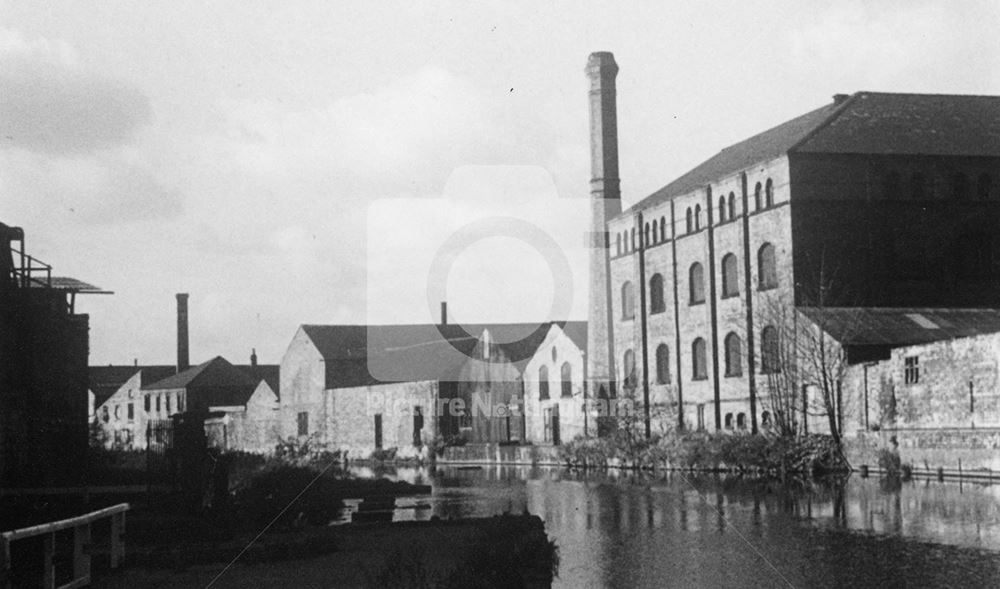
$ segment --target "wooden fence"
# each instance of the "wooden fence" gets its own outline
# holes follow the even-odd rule
[[[130,509],[129,504],[123,503],[76,517],[0,533],[0,588],[7,589],[11,587],[12,575],[11,544],[16,541],[41,536],[43,543],[42,557],[43,561],[42,587],[52,589],[56,588],[56,571],[54,563],[56,540],[56,533],[65,530],[71,530],[73,537],[72,578],[68,583],[58,586],[62,589],[89,585],[91,581],[91,557],[92,553],[91,532],[93,522],[107,518],[111,519],[110,550],[110,565],[112,569],[117,568],[124,558],[124,548],[125,512]]]

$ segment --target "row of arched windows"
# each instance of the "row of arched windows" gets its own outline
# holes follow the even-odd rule
[[[882,198],[886,200],[894,200],[908,198],[916,201],[934,197],[934,190],[933,181],[929,181],[924,172],[916,171],[909,176],[905,188],[901,174],[897,171],[890,171],[884,174],[882,182]],[[972,187],[968,176],[961,172],[954,172],[947,177],[948,193],[953,200],[969,200],[973,197]],[[975,186],[975,199],[980,200],[989,200],[993,192],[993,182],[990,174],[985,172],[978,175]]]
[[[667,231],[666,218],[661,216],[659,220],[644,223],[642,238],[642,244],[649,245],[653,245],[667,241]],[[616,235],[616,255],[621,255],[636,250],[640,245],[637,241],[637,237],[635,227],[630,230],[621,232]]]
[[[777,287],[778,281],[775,260],[775,248],[771,243],[764,243],[757,252],[758,270],[758,290],[769,290]],[[734,254],[729,253],[722,257],[722,297],[727,298],[739,295],[738,260]],[[689,300],[691,305],[699,304],[705,301],[704,269],[701,263],[695,262],[689,267]],[[664,280],[662,274],[656,273],[650,278],[649,289],[651,315],[665,311]],[[635,315],[635,293],[632,281],[625,281],[621,288],[621,303],[622,319],[633,319]]]
[[[564,362],[561,367],[560,372],[561,383],[560,388],[560,393],[562,397],[572,397],[572,365],[568,362]],[[539,400],[550,399],[549,379],[548,367],[543,365],[539,368],[538,375],[538,380]]]
[[[765,326],[761,332],[761,373],[768,374],[780,372],[780,360],[778,334],[776,328],[772,326]],[[742,339],[734,332],[730,332],[724,339],[724,360],[726,377],[737,377],[742,376]],[[692,380],[698,380],[707,379],[707,345],[705,339],[698,337],[692,343]]]
[[[657,346],[655,353],[655,362],[656,384],[669,384],[671,379],[670,370],[670,358],[669,347],[662,343]],[[623,383],[626,388],[631,388],[637,385],[636,369],[634,353],[632,349],[627,349],[623,356]]]

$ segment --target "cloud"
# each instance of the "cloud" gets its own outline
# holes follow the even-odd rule
[[[152,120],[152,112],[148,98],[138,90],[121,81],[91,72],[80,66],[79,55],[66,42],[43,39],[28,40],[16,32],[0,31],[0,116],[0,148],[21,148],[35,152],[62,155],[90,154],[97,151],[129,144],[135,139],[138,130]]]

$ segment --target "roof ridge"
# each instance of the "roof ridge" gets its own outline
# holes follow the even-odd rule
[[[854,103],[861,94],[860,92],[855,92],[840,104],[834,103],[834,108],[827,117],[797,141],[790,146],[785,152],[786,154],[791,153],[796,150],[799,146],[810,140],[821,131],[828,127],[833,121],[841,115],[850,104]]]

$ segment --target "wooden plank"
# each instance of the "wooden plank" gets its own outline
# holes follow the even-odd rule
[[[0,588],[7,589],[11,588],[11,565],[10,542],[6,537],[0,537]]]
[[[74,580],[84,578],[89,578],[91,571],[91,557],[89,553],[89,548],[91,541],[91,524],[87,523],[74,528],[73,578]]]

